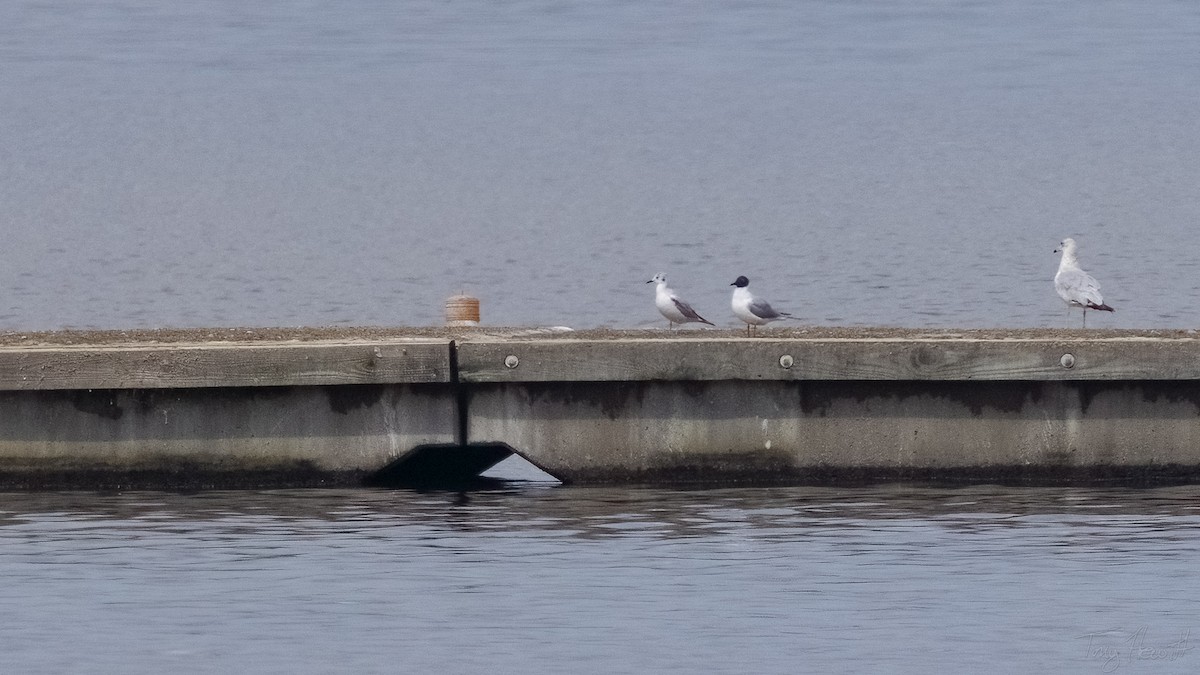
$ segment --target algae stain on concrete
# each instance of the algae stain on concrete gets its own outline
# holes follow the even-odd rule
[[[117,402],[117,393],[109,391],[75,391],[70,393],[71,402],[74,408],[81,412],[98,416],[102,418],[117,421],[124,415],[124,408]]]
[[[382,400],[385,387],[381,385],[344,385],[346,386],[325,387],[324,391],[328,398],[331,409],[338,414],[345,415],[360,408],[369,408],[374,406]]]

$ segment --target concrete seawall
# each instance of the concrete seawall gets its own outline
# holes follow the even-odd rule
[[[461,442],[447,340],[395,342],[133,343],[129,344],[0,346],[0,485],[23,488],[275,486],[358,484],[418,445],[454,445]]]
[[[1185,332],[943,331],[805,329],[770,331],[753,339],[722,331],[596,331],[548,335],[537,331],[328,329],[321,331],[264,331],[251,339],[223,333],[199,341],[192,333],[50,334],[0,340],[0,485],[21,488],[205,487],[416,483],[473,476],[515,452],[563,481],[687,483],[916,481],[1149,484],[1200,480],[1200,338]]]

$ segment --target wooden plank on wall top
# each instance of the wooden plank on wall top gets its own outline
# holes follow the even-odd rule
[[[103,389],[276,386],[405,383],[443,383],[451,381],[449,341],[440,342],[301,344],[282,343],[155,345],[100,347],[16,347],[0,349],[0,390]]]
[[[703,340],[561,340],[468,342],[458,344],[459,374],[463,382],[496,382],[730,380],[941,380],[945,381],[990,380],[1200,380],[1200,340],[775,340],[769,339]]]

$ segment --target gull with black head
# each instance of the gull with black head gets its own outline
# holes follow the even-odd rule
[[[777,311],[765,300],[756,299],[748,289],[749,281],[746,276],[740,276],[730,285],[735,287],[732,296],[731,304],[734,315],[740,320],[747,324],[747,336],[758,326],[767,324],[773,321],[792,318],[791,314]]]

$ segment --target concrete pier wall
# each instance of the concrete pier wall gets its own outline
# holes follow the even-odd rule
[[[565,480],[581,482],[696,482],[719,481],[846,482],[900,480],[1059,482],[1106,480],[1118,482],[1190,481],[1200,477],[1200,409],[1193,389],[1176,382],[921,382],[778,382],[714,381],[690,383],[620,382],[485,385],[472,391],[469,410],[469,435],[475,439],[505,443],[542,468]]]
[[[356,485],[418,446],[460,442],[460,425],[446,342],[425,344],[221,345],[174,345],[0,349],[0,454],[0,486],[20,488],[96,488],[158,487],[175,488]]]
[[[577,335],[543,338],[474,332],[450,337],[305,342],[0,345],[0,486],[23,488],[187,487],[357,485],[381,476],[474,475],[514,451],[563,481],[688,483],[922,480],[1043,483],[1103,481],[1128,484],[1200,481],[1200,340],[1186,336],[1027,337],[945,334],[866,338],[847,331],[845,336],[787,337]]]
[[[337,385],[329,386],[0,392],[0,485],[105,488],[129,487],[304,486],[356,484],[419,445],[455,443],[455,399],[448,385]]]
[[[903,480],[1138,483],[1200,480],[1200,343],[1189,339],[925,339],[703,340],[587,342],[467,343],[458,349],[459,376],[469,387],[468,434],[473,440],[506,443],[543,469],[569,481],[772,481],[801,482]]]

